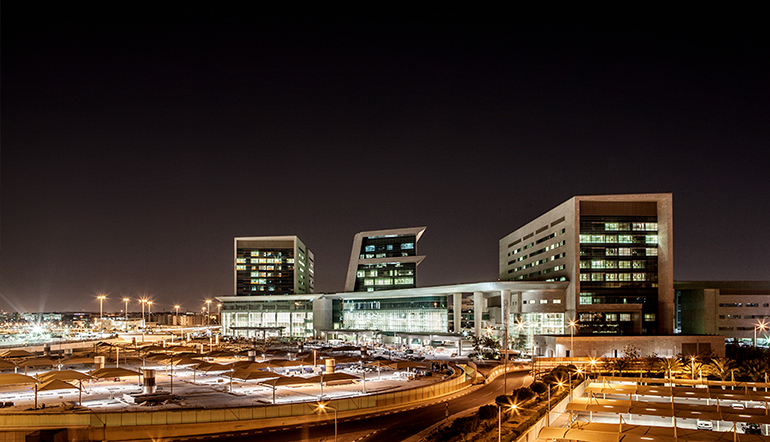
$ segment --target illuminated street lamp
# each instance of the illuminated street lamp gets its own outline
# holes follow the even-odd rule
[[[130,298],[126,297],[122,299],[125,303],[125,318],[127,324],[128,318],[128,303],[130,300]]]
[[[501,442],[501,410],[502,406],[499,404],[497,404],[498,408],[498,442]],[[512,410],[516,410],[517,408],[517,404],[508,405],[508,407]]]
[[[577,321],[573,320],[572,319],[569,323],[570,331],[570,357],[574,359],[574,336],[575,328],[577,327],[578,323]]]
[[[99,299],[100,305],[100,318],[104,317],[103,316],[103,302],[106,298],[106,296],[102,294],[96,297]]]
[[[143,298],[142,298],[139,300],[142,306],[142,325],[144,328],[145,318],[144,307],[147,302],[147,299]]]
[[[334,438],[335,442],[337,441],[337,409],[335,408],[322,403],[318,403],[318,409],[321,410],[329,409],[333,410],[335,414],[334,421],[334,434],[335,434]]]
[[[754,347],[758,346],[757,345],[757,330],[760,329],[764,331],[768,329],[768,325],[763,321],[757,323],[757,324],[754,328]]]

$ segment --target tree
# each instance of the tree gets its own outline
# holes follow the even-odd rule
[[[630,344],[628,344],[624,346],[623,351],[623,357],[625,358],[636,359],[640,357],[641,355],[641,351],[636,347]]]
[[[709,365],[713,374],[719,377],[722,381],[726,381],[728,377],[733,377],[735,373],[739,373],[740,371],[736,364],[732,359],[724,358],[714,358]]]
[[[671,380],[674,373],[680,373],[684,370],[684,366],[680,359],[676,358],[664,358],[659,361],[659,369],[664,372],[664,377]]]

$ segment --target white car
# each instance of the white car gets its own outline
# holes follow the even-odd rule
[[[709,430],[709,431],[713,430],[713,424],[711,420],[704,420],[698,419],[697,422],[697,429],[702,430]]]

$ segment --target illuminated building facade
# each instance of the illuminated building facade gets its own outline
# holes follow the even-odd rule
[[[314,255],[297,236],[271,236],[269,237],[239,237],[234,239],[234,264],[233,268],[234,296],[217,298],[222,302],[221,320],[224,334],[233,335],[246,334],[237,331],[250,331],[252,335],[256,332],[276,331],[283,336],[305,336],[312,333],[313,308],[310,294],[314,292]]]
[[[523,297],[517,321],[536,329],[534,334],[569,334],[569,321],[578,321],[580,326],[572,332],[582,335],[609,334],[673,334],[673,294],[672,194],[667,194],[576,196],[501,239],[499,245],[499,275],[501,281],[570,281],[564,299],[542,297],[537,295]]]
[[[416,267],[426,257],[417,255],[416,250],[416,245],[426,228],[422,227],[412,228],[396,229],[362,232],[355,234],[345,286],[345,292],[367,292],[416,287]]]

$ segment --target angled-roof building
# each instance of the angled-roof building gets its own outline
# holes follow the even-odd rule
[[[411,288],[416,287],[416,267],[426,257],[416,254],[416,244],[427,227],[408,228],[358,232],[354,238],[344,291],[347,292],[361,292]]]

